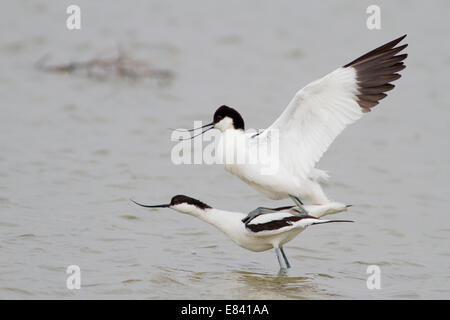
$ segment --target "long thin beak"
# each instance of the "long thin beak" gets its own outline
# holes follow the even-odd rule
[[[132,202],[140,206],[148,208],[166,208],[170,207],[170,204],[153,205],[147,205],[141,204],[131,199],[130,199]]]
[[[213,124],[215,123],[211,123],[207,124],[203,126],[200,127],[187,130],[176,129],[172,129],[172,130],[182,132],[190,132],[200,129],[205,128],[207,127],[215,125]]]
[[[188,130],[186,131],[192,131],[197,129],[204,128],[208,126],[211,126],[208,129],[204,130],[200,133],[189,138],[180,138],[179,141],[188,140],[192,139],[214,128],[214,123],[209,123],[211,124],[208,124],[199,128]]]

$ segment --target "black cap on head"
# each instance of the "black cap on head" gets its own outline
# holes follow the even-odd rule
[[[235,129],[240,129],[244,130],[244,121],[242,117],[239,113],[239,112],[232,108],[225,105],[222,105],[222,106],[218,108],[214,114],[213,121],[214,124],[220,122],[223,118],[228,117],[232,119],[233,120],[233,124]]]
[[[185,203],[196,206],[197,207],[204,210],[205,209],[211,208],[210,206],[196,199],[183,195],[175,195],[171,200],[170,206]]]

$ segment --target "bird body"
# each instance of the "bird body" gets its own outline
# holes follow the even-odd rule
[[[270,227],[270,222],[281,221],[286,218],[295,216],[295,214],[284,212],[279,212],[272,214],[262,215],[256,218],[246,225],[241,221],[248,215],[240,212],[233,212],[212,208],[204,210],[198,210],[191,208],[186,208],[174,207],[174,210],[194,216],[212,225],[229,237],[236,244],[248,250],[256,252],[264,251],[281,246],[295,237],[309,225],[320,219],[315,218],[309,218],[299,219],[297,222],[289,224],[282,228],[277,228],[261,231],[255,228],[258,224],[262,227]]]
[[[285,164],[280,160],[283,155],[266,151],[269,147],[270,141],[261,142],[260,139],[267,139],[266,133],[256,138],[253,133],[247,133],[242,130],[235,130],[230,128],[222,132],[216,149],[218,158],[224,165],[225,169],[232,174],[236,176],[268,198],[274,200],[279,200],[287,198],[292,195],[302,198],[310,199],[314,204],[324,204],[330,202],[323,191],[320,182],[328,179],[328,174],[324,171],[316,168],[312,168],[305,177],[296,175],[291,166]],[[249,159],[256,154],[255,160]],[[243,155],[240,160],[239,155]]]
[[[182,195],[173,197],[170,204],[158,205],[144,205],[134,202],[141,206],[151,208],[170,208],[181,213],[191,215],[212,225],[229,237],[234,242],[241,247],[251,251],[258,252],[274,249],[282,249],[282,246],[293,239],[310,225],[320,224],[334,222],[349,222],[346,220],[325,220],[318,218],[325,215],[345,211],[347,207],[338,203],[332,203],[322,206],[305,206],[305,208],[317,216],[308,215],[306,216],[299,215],[299,211],[295,206],[279,208],[274,212],[258,216],[246,223],[242,221],[247,215],[246,213],[227,211],[213,208],[198,200]]]

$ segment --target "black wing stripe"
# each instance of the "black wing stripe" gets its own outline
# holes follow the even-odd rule
[[[264,223],[256,224],[252,224],[250,223],[246,225],[246,228],[255,233],[265,231],[271,231],[280,229],[284,227],[292,225],[293,222],[296,222],[306,218],[311,218],[319,220],[318,218],[310,216],[304,216],[294,215],[279,220],[275,220]]]

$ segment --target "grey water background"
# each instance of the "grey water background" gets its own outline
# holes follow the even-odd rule
[[[449,23],[450,2],[376,1],[381,8],[382,30],[369,31],[366,27],[368,1],[229,1],[188,1],[2,1],[0,18],[0,299],[118,299],[344,299],[351,298],[374,299],[450,299],[449,153],[450,97],[448,75],[450,64]],[[289,201],[269,201],[218,165],[174,165],[171,161],[170,127],[192,127],[194,120],[211,121],[213,111],[222,104],[234,106],[243,114],[248,128],[265,128],[278,116],[298,89],[362,54],[407,32],[407,66],[393,91],[373,111],[340,135],[318,165],[332,176],[325,189],[330,198],[353,205],[350,210],[335,217],[356,220],[354,224],[324,225],[309,229],[284,247],[293,267],[286,276],[278,276],[278,265],[274,252],[254,253],[240,248],[212,227],[191,217],[168,210],[147,210],[132,204],[130,198],[147,203],[167,203],[174,194],[187,194],[224,210],[250,211],[258,206],[282,206]],[[35,69],[34,62],[49,53],[54,63],[87,60],[106,50],[114,51],[118,43],[132,56],[152,62],[152,66],[173,70],[176,78],[168,85],[159,85],[153,80],[132,81],[114,77],[100,81],[80,75],[48,73]],[[76,4],[81,7],[82,29],[76,32],[65,29],[67,5]],[[81,267],[81,290],[66,289],[66,267],[73,264]],[[366,286],[368,265],[381,267],[381,290],[369,290]]]

